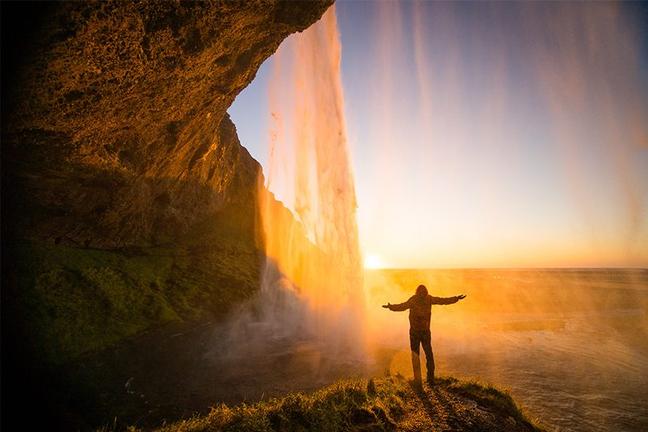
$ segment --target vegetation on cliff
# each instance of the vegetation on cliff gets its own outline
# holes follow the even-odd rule
[[[277,0],[243,2],[138,2],[100,1],[46,3],[2,3],[2,289],[3,389],[11,389],[12,399],[3,398],[3,425],[10,418],[22,421],[20,410],[42,405],[42,415],[28,417],[29,422],[46,424],[48,429],[82,429],[102,421],[123,407],[123,358],[110,353],[121,346],[132,347],[132,336],[148,331],[178,329],[171,322],[191,327],[198,321],[217,318],[258,289],[261,256],[256,226],[260,166],[239,143],[235,127],[225,112],[239,92],[253,79],[259,66],[289,34],[302,30],[317,20],[333,1],[294,2]],[[140,361],[137,368],[152,367],[150,361]]]
[[[173,320],[189,321],[221,315],[231,306],[248,297],[259,285],[260,250],[256,224],[260,166],[239,143],[235,127],[225,112],[238,93],[252,80],[259,66],[291,32],[300,31],[319,18],[331,1],[295,2],[264,0],[239,3],[205,2],[93,2],[3,6],[3,32],[20,41],[3,52],[3,124],[3,311],[11,323],[6,340],[24,345],[35,363],[59,364],[86,352],[105,348],[139,332]]]
[[[15,296],[15,312],[20,313],[25,326],[23,342],[46,364],[58,364],[71,360],[88,351],[98,350],[151,327],[174,321],[196,321],[225,314],[232,304],[240,303],[258,289],[258,275],[261,257],[256,249],[242,247],[232,241],[218,243],[198,253],[187,249],[163,247],[141,250],[111,251],[25,242],[16,248],[19,278],[17,287],[21,294]],[[204,269],[198,273],[195,268]]]
[[[465,382],[450,378],[440,378],[433,387],[417,388],[401,377],[389,377],[382,379],[363,380],[359,379],[340,381],[311,394],[297,393],[251,405],[240,405],[235,407],[221,406],[214,407],[208,415],[178,422],[161,428],[158,432],[247,431],[315,431],[334,430],[357,431],[419,431],[423,430],[538,431],[543,430],[528,419],[507,393],[490,386],[486,386],[473,382]]]

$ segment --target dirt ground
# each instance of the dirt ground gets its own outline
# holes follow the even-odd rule
[[[504,431],[528,431],[534,429],[527,424],[522,423],[510,416],[505,417],[494,408],[476,401],[472,397],[463,395],[442,383],[431,387],[426,384],[420,389],[410,383],[407,389],[407,395],[406,399],[409,403],[406,406],[404,414],[397,423],[397,430],[410,431],[479,431],[487,432]]]

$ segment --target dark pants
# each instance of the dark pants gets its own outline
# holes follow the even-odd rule
[[[415,380],[420,381],[421,379],[421,367],[419,357],[420,354],[419,345],[422,345],[426,356],[427,378],[428,382],[434,380],[434,373],[435,369],[434,360],[431,344],[431,335],[430,330],[414,330],[410,329],[410,342],[412,363]]]

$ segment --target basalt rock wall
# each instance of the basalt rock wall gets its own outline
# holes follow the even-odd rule
[[[300,2],[267,0],[238,2],[72,2],[44,5],[27,47],[15,60],[10,85],[5,86],[5,95],[9,100],[5,111],[3,144],[8,169],[21,186],[20,197],[13,197],[29,210],[18,217],[21,236],[77,246],[90,246],[104,249],[162,244],[183,239],[201,219],[232,205],[243,209],[253,203],[252,194],[255,188],[259,166],[238,143],[235,128],[225,112],[239,92],[253,79],[260,64],[275,51],[282,40],[291,33],[302,30],[320,17],[330,1]]]
[[[220,315],[258,288],[260,254],[256,203],[260,166],[239,143],[234,126],[226,112],[237,94],[252,80],[261,63],[274,52],[285,37],[314,23],[333,1],[139,1],[65,2],[2,6],[3,77],[2,82],[3,254],[3,341],[18,340],[15,347],[28,346],[28,356],[60,363],[83,353],[112,345],[125,337],[169,321],[194,321],[208,314]]]

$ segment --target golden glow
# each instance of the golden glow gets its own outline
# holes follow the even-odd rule
[[[340,341],[355,337],[362,327],[358,322],[346,325],[349,320],[363,321],[356,316],[362,305],[362,270],[355,214],[356,202],[354,185],[347,148],[340,66],[341,49],[333,5],[316,24],[287,40],[274,58],[274,70],[270,82],[270,105],[273,123],[270,138],[270,165],[265,187],[260,180],[259,200],[262,230],[266,254],[282,274],[286,283],[310,309],[310,319],[314,333]],[[359,343],[353,342],[357,349],[361,348]]]
[[[526,46],[524,66],[511,56],[509,35],[490,29],[483,41],[461,27],[463,17],[457,8],[434,8],[433,2],[416,2],[410,10],[395,2],[377,2],[379,11],[375,34],[375,72],[367,76],[372,102],[361,106],[370,113],[360,118],[354,150],[358,164],[358,218],[362,248],[377,254],[397,268],[442,267],[645,266],[648,262],[648,226],[646,216],[646,178],[639,161],[646,160],[647,122],[638,119],[646,118],[639,65],[641,42],[630,30],[616,3],[581,9],[567,6],[533,9],[520,16],[529,34],[546,36],[551,43]],[[473,63],[473,48],[488,53],[487,60]],[[412,10],[411,29],[404,25],[407,11]],[[408,66],[409,33],[414,67]],[[437,14],[433,25],[425,18]],[[468,66],[484,67],[478,73]],[[502,12],[494,7],[494,16]]]
[[[342,64],[350,145],[353,155],[361,249],[379,255],[387,265],[397,267],[648,266],[648,121],[648,104],[645,97],[645,55],[641,49],[643,39],[625,8],[617,3],[539,5],[532,3],[504,6],[484,2],[467,7],[443,2],[346,2],[337,5],[342,41]],[[294,173],[284,169],[313,156],[296,150],[284,152],[280,162],[268,164],[265,119],[250,114],[266,94],[265,80],[257,80],[242,93],[249,92],[247,105],[241,105],[236,123],[241,134],[250,128],[249,137],[242,136],[245,145],[262,147],[252,153],[262,162],[271,188],[285,205],[306,215],[310,207],[295,202]],[[291,137],[297,129],[289,123],[296,117],[273,109],[272,132],[282,139]],[[269,96],[280,106],[302,96],[294,84],[286,88],[271,86]],[[260,69],[259,78],[267,78],[275,61]],[[290,73],[290,59],[284,59],[279,76]],[[309,189],[318,188],[311,178]],[[276,55],[287,57],[285,49]]]
[[[385,267],[381,259],[378,255],[370,254],[365,257],[364,262],[364,267],[368,269],[377,269]]]

